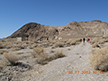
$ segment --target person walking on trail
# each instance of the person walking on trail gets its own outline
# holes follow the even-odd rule
[[[91,40],[88,38],[87,41],[88,42]]]
[[[85,38],[83,38],[83,43],[85,43]]]

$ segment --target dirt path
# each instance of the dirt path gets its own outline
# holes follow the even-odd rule
[[[70,49],[72,50],[68,50],[69,47],[61,48],[58,50],[63,50],[63,52],[66,56],[66,57],[54,60],[50,62],[46,65],[42,66],[38,66],[38,67],[37,69],[37,65],[33,67],[36,67],[35,70],[33,70],[30,77],[28,77],[29,81],[107,81],[108,78],[106,77],[108,74],[108,73],[101,74],[98,70],[97,72],[99,73],[95,74],[94,75],[93,71],[96,71],[92,69],[90,63],[89,64],[89,59],[91,55],[90,53],[92,49],[92,46],[88,43],[86,42],[85,44],[81,43],[81,44],[75,46],[71,46]],[[74,73],[71,74],[67,73],[70,71]],[[89,73],[82,73],[85,72],[91,72]],[[55,50],[57,50],[56,48]],[[27,79],[26,77],[25,79]]]

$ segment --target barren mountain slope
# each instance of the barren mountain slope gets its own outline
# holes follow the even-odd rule
[[[32,38],[36,39],[39,38],[37,39],[48,37],[46,38],[50,38],[52,39],[56,36],[64,38],[77,37],[93,36],[108,36],[108,23],[100,21],[101,20],[93,20],[95,21],[83,22],[79,22],[73,21],[64,26],[58,27],[54,27],[41,25],[36,23],[29,23],[25,25],[18,30],[10,36],[8,37],[10,38],[21,37],[30,39],[34,39]]]

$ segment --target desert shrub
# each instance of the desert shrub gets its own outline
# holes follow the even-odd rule
[[[31,51],[31,53],[34,59],[35,58],[36,58],[36,62],[39,64],[43,64],[42,65],[49,63],[48,62],[58,58],[60,58],[66,56],[61,53],[63,52],[57,51],[50,55],[47,55],[44,50],[43,47],[36,47],[38,48],[34,48],[33,51],[32,53]]]
[[[15,65],[18,60],[22,58],[20,57],[19,56],[14,54],[11,52],[7,53],[4,53],[3,55],[2,62],[1,60],[0,64],[7,66],[5,65]]]
[[[56,59],[59,58],[65,57],[65,55],[61,52],[63,51],[53,51],[55,52],[48,56],[47,57],[45,60],[46,63]]]
[[[33,52],[31,52],[33,58],[36,58],[40,56],[40,55],[44,55],[44,48],[42,47],[37,47],[33,49]]]
[[[92,46],[93,48],[98,47],[100,47],[98,42],[95,42]]]
[[[17,61],[22,58],[20,57],[19,56],[14,54],[11,52],[10,53],[6,53],[3,55],[12,65],[16,63],[16,61]]]
[[[76,44],[76,40],[74,40],[70,42],[71,45],[75,45]]]
[[[99,44],[103,44],[107,41],[105,39],[101,39],[100,41],[99,39]]]
[[[96,70],[107,71],[108,69],[108,49],[107,51],[108,47],[105,47],[100,49],[95,49],[91,51],[92,55],[90,58],[90,62],[94,69]]]
[[[54,43],[58,42],[58,40],[49,40],[50,43]]]
[[[44,47],[48,47],[50,45],[47,43],[42,43],[43,48]]]
[[[39,64],[45,64],[45,62],[44,62],[47,57],[46,53],[44,51],[43,47],[36,47],[38,48],[34,48],[33,51],[34,52],[31,52],[33,58],[36,58],[36,62]]]
[[[7,48],[8,49],[12,47],[12,42],[2,42],[2,44],[0,45],[2,48],[0,49]]]
[[[3,49],[4,48],[1,44],[0,47],[0,49]]]
[[[12,47],[12,51],[17,51],[22,49],[18,47],[14,47],[13,49]]]
[[[3,66],[0,65],[0,71],[2,71],[3,67]]]
[[[81,37],[80,39],[76,39],[76,42],[81,42],[82,41]]]
[[[66,44],[67,43],[68,44],[70,44],[72,40],[71,39],[67,40]]]
[[[7,54],[8,50],[4,49],[0,49],[0,54],[2,54],[6,52]]]
[[[28,45],[25,43],[21,43],[21,42],[17,44],[16,44],[11,47],[13,51],[21,50],[22,49],[26,49]]]
[[[57,57],[56,58],[66,57],[65,56],[62,52],[63,51],[55,51],[55,54],[53,54]]]
[[[99,39],[95,38],[93,39],[91,39],[90,42],[91,44],[95,44],[94,43],[99,41]]]
[[[4,47],[1,41],[0,43],[0,49],[3,49]]]
[[[58,42],[53,45],[55,47],[64,47],[64,43],[62,42]]]
[[[80,39],[70,39],[65,43],[68,45],[75,45],[77,44],[75,43],[80,41]]]
[[[38,45],[35,43],[29,46],[31,47],[28,48],[32,49],[37,47]]]

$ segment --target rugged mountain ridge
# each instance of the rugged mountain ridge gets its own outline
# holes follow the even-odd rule
[[[18,30],[15,32],[10,36],[7,38],[14,38],[19,37],[31,39],[35,39],[46,38],[53,39],[55,36],[64,38],[77,37],[93,36],[108,36],[108,23],[100,21],[101,20],[95,20],[93,21],[83,22],[79,22],[73,21],[64,26],[59,27],[55,27],[47,26],[35,23],[30,23],[26,24]]]
[[[42,38],[51,38],[55,35],[58,35],[59,32],[58,29],[53,27],[42,25],[35,23],[29,23],[27,24],[26,24],[18,30],[15,32],[10,36],[8,37],[10,38],[14,38],[19,37],[31,39]]]

